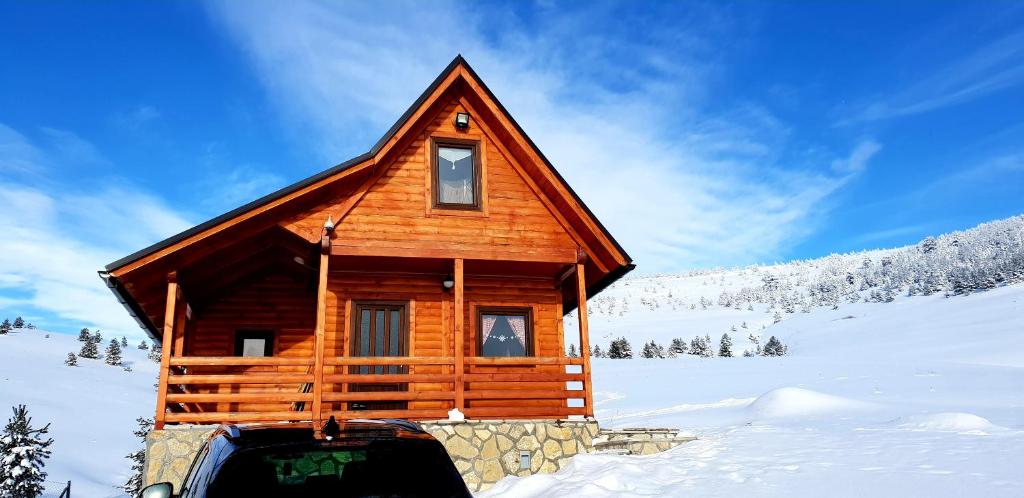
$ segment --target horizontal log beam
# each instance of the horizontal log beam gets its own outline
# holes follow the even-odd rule
[[[583,358],[551,357],[465,357],[464,362],[468,365],[514,365],[525,366],[548,365],[583,365]]]
[[[568,264],[576,263],[578,255],[575,248],[515,250],[507,251],[496,249],[443,248],[425,245],[417,247],[371,246],[362,245],[356,246],[339,245],[336,240],[331,248],[331,256],[361,256],[384,257],[413,258],[427,258],[451,260],[455,259],[512,262],[540,262],[545,263]],[[363,245],[367,241],[358,241]]]
[[[284,411],[280,412],[218,412],[196,413],[167,413],[164,419],[168,422],[197,423],[262,422],[289,421],[310,421],[311,417],[309,412]]]
[[[323,401],[429,401],[454,400],[454,392],[448,391],[421,391],[417,392],[395,391],[389,392],[369,392],[323,393]]]
[[[263,357],[172,357],[170,361],[172,366],[307,366],[313,364],[313,358]]]
[[[332,415],[340,420],[397,418],[423,420],[430,419],[446,419],[448,416],[447,410],[441,409],[407,409],[405,410],[376,410],[354,411],[340,411],[325,413],[324,418]]]
[[[498,390],[494,389],[488,390],[471,390],[465,391],[465,399],[568,399],[583,398],[586,393],[582,390]]]
[[[443,357],[334,357],[325,359],[325,365],[340,366],[352,365],[359,366],[393,366],[416,365],[451,365],[455,362],[453,358]]]
[[[386,374],[324,374],[324,383],[412,383],[416,382],[435,383],[447,383],[454,382],[455,377],[454,374],[396,374],[392,375]]]
[[[311,401],[312,397],[312,393],[305,393],[294,392],[290,393],[198,393],[176,394],[167,394],[167,402],[192,403],[218,402],[235,403],[245,402],[254,403],[265,403]]]
[[[536,373],[468,373],[464,375],[464,382],[564,382],[575,381],[582,382],[584,379],[584,374],[580,373],[571,374],[538,372]]]
[[[307,383],[313,382],[313,374],[234,374],[216,375],[212,374],[210,375],[173,375],[168,378],[168,383],[173,384],[191,385],[198,384],[284,384]]]
[[[466,417],[482,418],[497,417],[508,419],[512,419],[522,417],[538,417],[542,416],[563,418],[572,415],[586,415],[586,409],[582,407],[487,407],[472,408],[472,407],[464,410]]]

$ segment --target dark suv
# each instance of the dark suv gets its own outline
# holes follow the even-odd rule
[[[311,426],[294,424],[228,425],[217,429],[195,458],[180,490],[174,490],[170,483],[153,484],[142,491],[143,498],[318,497],[471,497],[470,493],[443,446],[415,423],[402,420],[357,420],[335,423],[332,418],[323,430],[327,437],[316,438]]]

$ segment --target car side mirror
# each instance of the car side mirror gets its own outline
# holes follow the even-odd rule
[[[173,498],[173,487],[171,483],[167,482],[162,482],[160,483],[153,484],[144,488],[141,493],[141,498]]]

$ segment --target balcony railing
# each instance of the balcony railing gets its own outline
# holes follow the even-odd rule
[[[164,421],[168,423],[199,423],[308,421],[319,423],[331,416],[341,419],[364,418],[403,418],[417,420],[445,419],[452,408],[458,408],[469,418],[563,418],[586,415],[584,362],[582,358],[542,357],[505,358],[463,357],[463,372],[456,372],[456,360],[451,357],[343,357],[325,358],[323,372],[319,376],[314,373],[314,358],[190,357],[171,357],[166,389]],[[320,393],[320,413],[313,412],[316,393]]]

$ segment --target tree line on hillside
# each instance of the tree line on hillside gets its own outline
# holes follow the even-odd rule
[[[29,329],[35,329],[36,327],[31,323],[26,322],[21,316],[17,316],[13,322],[9,318],[5,318],[0,324],[0,335],[7,334],[16,329],[20,329],[24,328]]]
[[[99,346],[104,340],[99,330],[93,332],[86,328],[81,328],[78,339],[82,344],[81,348],[77,355],[72,352],[68,353],[64,364],[73,367],[78,365],[78,358],[95,359],[100,359]],[[105,364],[113,366],[119,366],[127,371],[131,371],[131,366],[124,363],[123,358],[124,349],[128,347],[127,337],[122,336],[119,341],[116,337],[111,339],[103,353],[102,358]],[[159,344],[153,342],[152,346],[144,340],[138,344],[137,349],[142,350],[148,350],[147,358],[156,362],[160,361],[162,352]]]
[[[695,337],[688,343],[682,338],[673,339],[667,348],[652,340],[644,344],[639,356],[643,358],[673,358],[682,356],[687,354],[702,357],[734,357],[732,337],[726,332],[720,339],[716,349],[709,335]],[[617,359],[632,359],[634,355],[632,347],[628,340],[624,337],[612,340],[606,351],[596,344],[591,352],[591,357]],[[744,350],[741,355],[745,357],[762,356],[782,356],[788,353],[788,347],[773,335],[762,348],[760,344],[760,338],[752,334],[747,339],[756,346],[754,350]],[[568,358],[580,356],[575,344],[570,344],[567,353]]]

